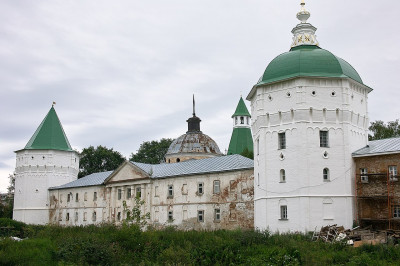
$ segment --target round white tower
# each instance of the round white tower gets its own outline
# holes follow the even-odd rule
[[[311,14],[305,10],[303,0],[301,11],[296,15],[300,22],[292,31],[294,36],[291,50],[280,55],[270,62],[259,82],[253,87],[247,98],[251,103],[251,111],[253,119],[252,129],[254,142],[255,168],[255,228],[268,229],[272,231],[311,231],[318,227],[330,224],[342,225],[348,228],[352,226],[354,215],[354,166],[351,153],[367,144],[368,138],[368,110],[367,106],[368,94],[372,89],[364,85],[356,70],[344,60],[319,47],[315,34],[316,28],[306,22]]]
[[[19,221],[31,224],[47,224],[49,221],[49,205],[48,188],[61,185],[76,180],[79,169],[79,157],[77,152],[73,151],[66,136],[53,106],[52,107],[24,149],[16,151],[15,189],[13,219]]]

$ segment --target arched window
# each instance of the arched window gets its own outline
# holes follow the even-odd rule
[[[239,118],[235,117],[235,125],[238,123],[238,119]]]
[[[241,116],[240,119],[241,122],[239,123],[244,124],[244,117]]]
[[[286,181],[286,176],[285,171],[286,170],[282,169],[280,171],[280,181],[281,183],[285,183]]]
[[[324,168],[323,171],[323,180],[325,181],[329,181],[330,180],[329,173],[329,169],[328,168]]]

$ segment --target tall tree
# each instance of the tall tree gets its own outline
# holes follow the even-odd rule
[[[389,138],[395,137],[399,137],[400,135],[400,129],[399,120],[397,119],[394,121],[389,121],[386,125],[384,121],[378,120],[374,122],[371,122],[369,129],[372,134],[369,135],[369,140],[375,140]]]
[[[96,148],[92,146],[83,149],[80,155],[80,170],[78,176],[78,178],[94,173],[99,172],[115,170],[117,168],[126,160],[118,151],[114,151],[113,148],[109,149],[101,145]]]
[[[173,140],[174,139],[167,138],[163,138],[159,141],[148,141],[144,142],[141,144],[139,149],[136,154],[131,153],[130,161],[140,162],[143,163],[156,164],[160,163],[164,161],[164,157],[167,151]]]
[[[14,197],[15,179],[15,175],[13,174],[9,174],[9,185],[7,189],[7,194],[0,202],[0,217],[3,218],[8,218],[12,219],[14,202]]]

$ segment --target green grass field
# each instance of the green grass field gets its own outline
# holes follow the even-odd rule
[[[160,231],[150,230],[144,232],[135,226],[124,226],[118,228],[112,225],[77,227],[32,226],[6,219],[0,219],[1,234],[0,247],[0,265],[142,265],[400,265],[400,247],[388,244],[375,246],[365,245],[359,248],[354,248],[340,243],[330,244],[319,242],[312,242],[310,236],[299,234],[284,234],[278,235],[265,232],[244,231],[240,230],[232,231],[179,231],[169,228]],[[19,242],[11,240],[8,236],[17,236],[28,239]],[[14,229],[5,229],[12,226]]]

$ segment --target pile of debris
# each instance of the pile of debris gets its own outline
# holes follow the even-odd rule
[[[355,247],[361,246],[363,244],[370,244],[374,245],[379,244],[384,244],[389,242],[396,244],[400,242],[400,231],[392,230],[372,230],[372,227],[362,228],[356,227],[352,229],[345,230],[343,226],[337,226],[336,224],[322,227],[319,232],[315,230],[313,235],[312,240],[320,240],[331,243],[336,242],[344,242]]]

